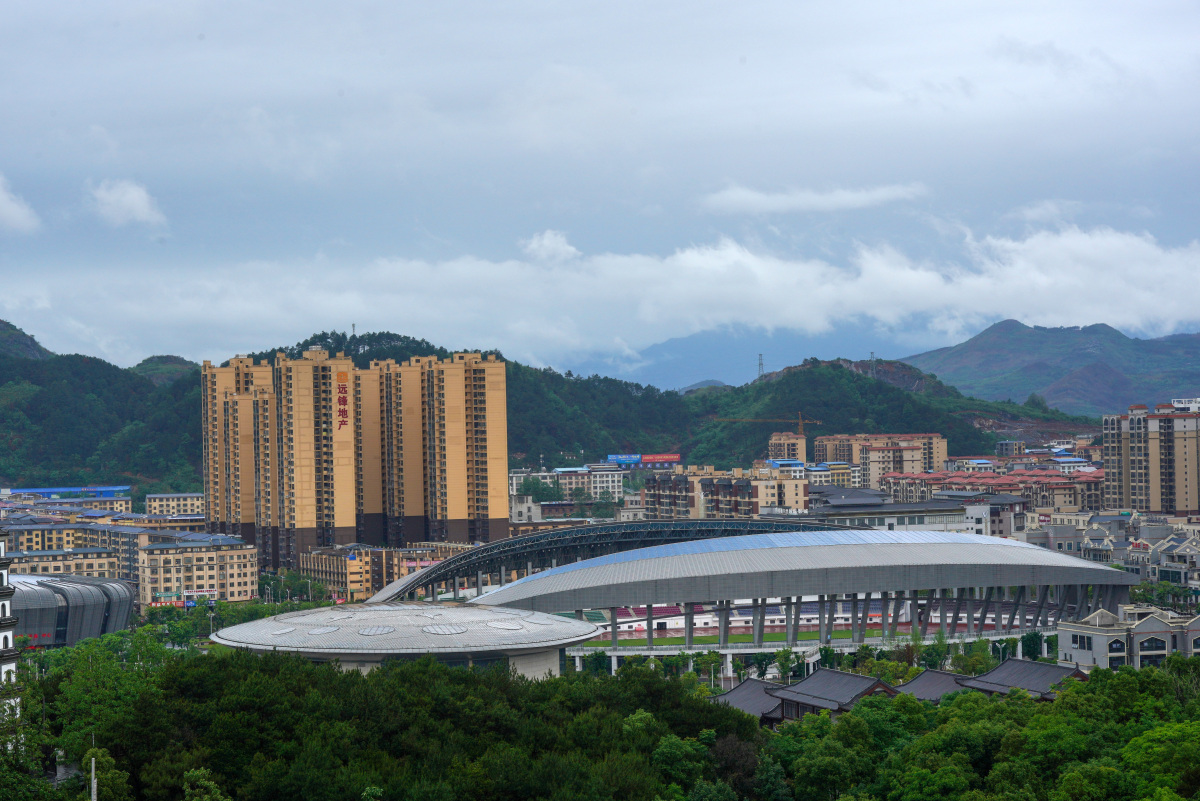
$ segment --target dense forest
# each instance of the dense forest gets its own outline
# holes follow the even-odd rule
[[[603,459],[610,452],[681,452],[688,461],[725,467],[743,465],[765,456],[767,437],[787,423],[716,423],[717,417],[793,419],[798,412],[821,423],[808,426],[809,435],[868,432],[940,432],[947,436],[951,455],[989,453],[995,436],[973,425],[974,418],[1051,420],[1086,428],[1092,421],[1068,417],[1040,405],[977,401],[928,378],[939,392],[910,392],[832,362],[810,362],[740,388],[709,388],[686,395],[600,376],[585,377],[507,362],[509,445],[512,466],[559,466]],[[195,491],[200,488],[199,371],[172,357],[155,357],[126,371],[94,357],[49,355],[39,358],[0,357],[0,486],[75,485],[94,483],[133,484],[135,498],[156,491]],[[272,361],[277,351],[296,357],[312,346],[348,353],[360,367],[381,359],[405,360],[415,355],[449,356],[449,351],[426,341],[384,332],[358,335],[324,331],[296,344],[251,355]]]
[[[54,747],[79,764],[96,757],[100,798],[145,801],[302,798],[306,801],[397,801],[618,799],[622,801],[1009,801],[1177,801],[1200,797],[1200,658],[1170,657],[1162,668],[1095,670],[1086,683],[1068,681],[1053,702],[1034,701],[1020,691],[992,698],[973,691],[956,692],[936,706],[907,695],[869,697],[834,721],[825,713],[782,725],[777,732],[760,730],[755,719],[709,700],[697,676],[631,662],[612,676],[602,669],[531,682],[497,667],[481,671],[445,667],[430,659],[390,663],[366,675],[283,655],[256,656],[228,650],[201,656],[193,649],[167,649],[156,625],[26,657],[20,678],[22,718],[0,720],[0,738],[22,733],[14,746],[0,749],[0,786],[10,800],[77,798],[81,789],[68,785],[56,790],[37,776]]]

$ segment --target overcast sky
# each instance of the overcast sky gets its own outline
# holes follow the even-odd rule
[[[0,314],[58,352],[89,352],[128,366],[155,352],[214,359],[297,340],[319,329],[392,330],[455,347],[498,347],[515,359],[564,367],[725,325],[821,332],[864,326],[910,344],[947,345],[1007,316],[1043,326],[1108,322],[1139,337],[1199,329],[1200,8],[1194,3],[508,3],[109,2],[9,3],[0,30]]]

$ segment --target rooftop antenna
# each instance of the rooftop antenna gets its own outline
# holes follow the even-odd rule
[[[763,355],[758,353],[757,374],[757,378],[762,378],[764,374],[764,368]]]

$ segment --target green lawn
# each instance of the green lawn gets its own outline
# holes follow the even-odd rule
[[[684,646],[685,638],[681,636],[661,637],[656,634],[653,645],[673,645]],[[694,645],[716,645],[719,639],[718,635],[694,636]],[[620,639],[618,647],[641,647],[645,645],[645,638],[639,639]],[[763,638],[765,642],[783,642],[786,638],[784,632],[766,632]],[[753,641],[752,634],[730,634],[729,643],[749,643]],[[611,647],[611,641],[608,636],[583,643],[588,647]],[[817,640],[818,632],[797,632],[797,640]],[[848,630],[839,630],[832,633],[834,639],[849,639],[853,633]],[[881,636],[881,629],[868,629],[866,634],[867,638]]]

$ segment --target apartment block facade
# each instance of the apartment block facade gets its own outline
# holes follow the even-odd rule
[[[204,514],[205,510],[203,493],[168,493],[166,494],[146,494],[145,499],[145,512],[149,515],[191,515]]]
[[[814,462],[845,462],[861,465],[863,469],[863,481],[866,486],[877,489],[884,474],[891,472],[906,473],[928,472],[941,469],[948,456],[947,443],[943,435],[934,433],[878,434],[834,435],[817,437],[814,442]]]
[[[507,536],[507,425],[504,363],[477,353],[457,353],[448,358],[416,357],[400,364],[386,359],[358,369],[346,355],[311,349],[296,359],[278,353],[273,364],[239,356],[222,368],[205,361],[202,369],[203,395],[205,506],[209,529],[257,543],[265,566],[297,568],[301,554],[320,548],[359,542],[377,546],[423,541],[485,542]]]
[[[771,435],[768,442],[768,459],[790,459],[802,461],[807,461],[807,440],[806,435],[792,432],[776,432]]]
[[[645,520],[683,519],[753,519],[766,512],[782,509],[803,510],[808,507],[808,482],[774,468],[736,469],[729,471],[716,471],[707,466],[647,476],[645,488]]]
[[[139,547],[139,602],[143,608],[154,603],[185,603],[190,600],[208,599],[235,602],[247,601],[258,597],[258,549],[253,545],[231,537],[217,536],[205,541],[183,541],[152,543]]]
[[[1104,415],[1103,422],[1104,506],[1114,509],[1127,509],[1177,516],[1200,514],[1200,412],[1191,410],[1187,399],[1158,405],[1151,412],[1146,405],[1133,405],[1122,415]]]

